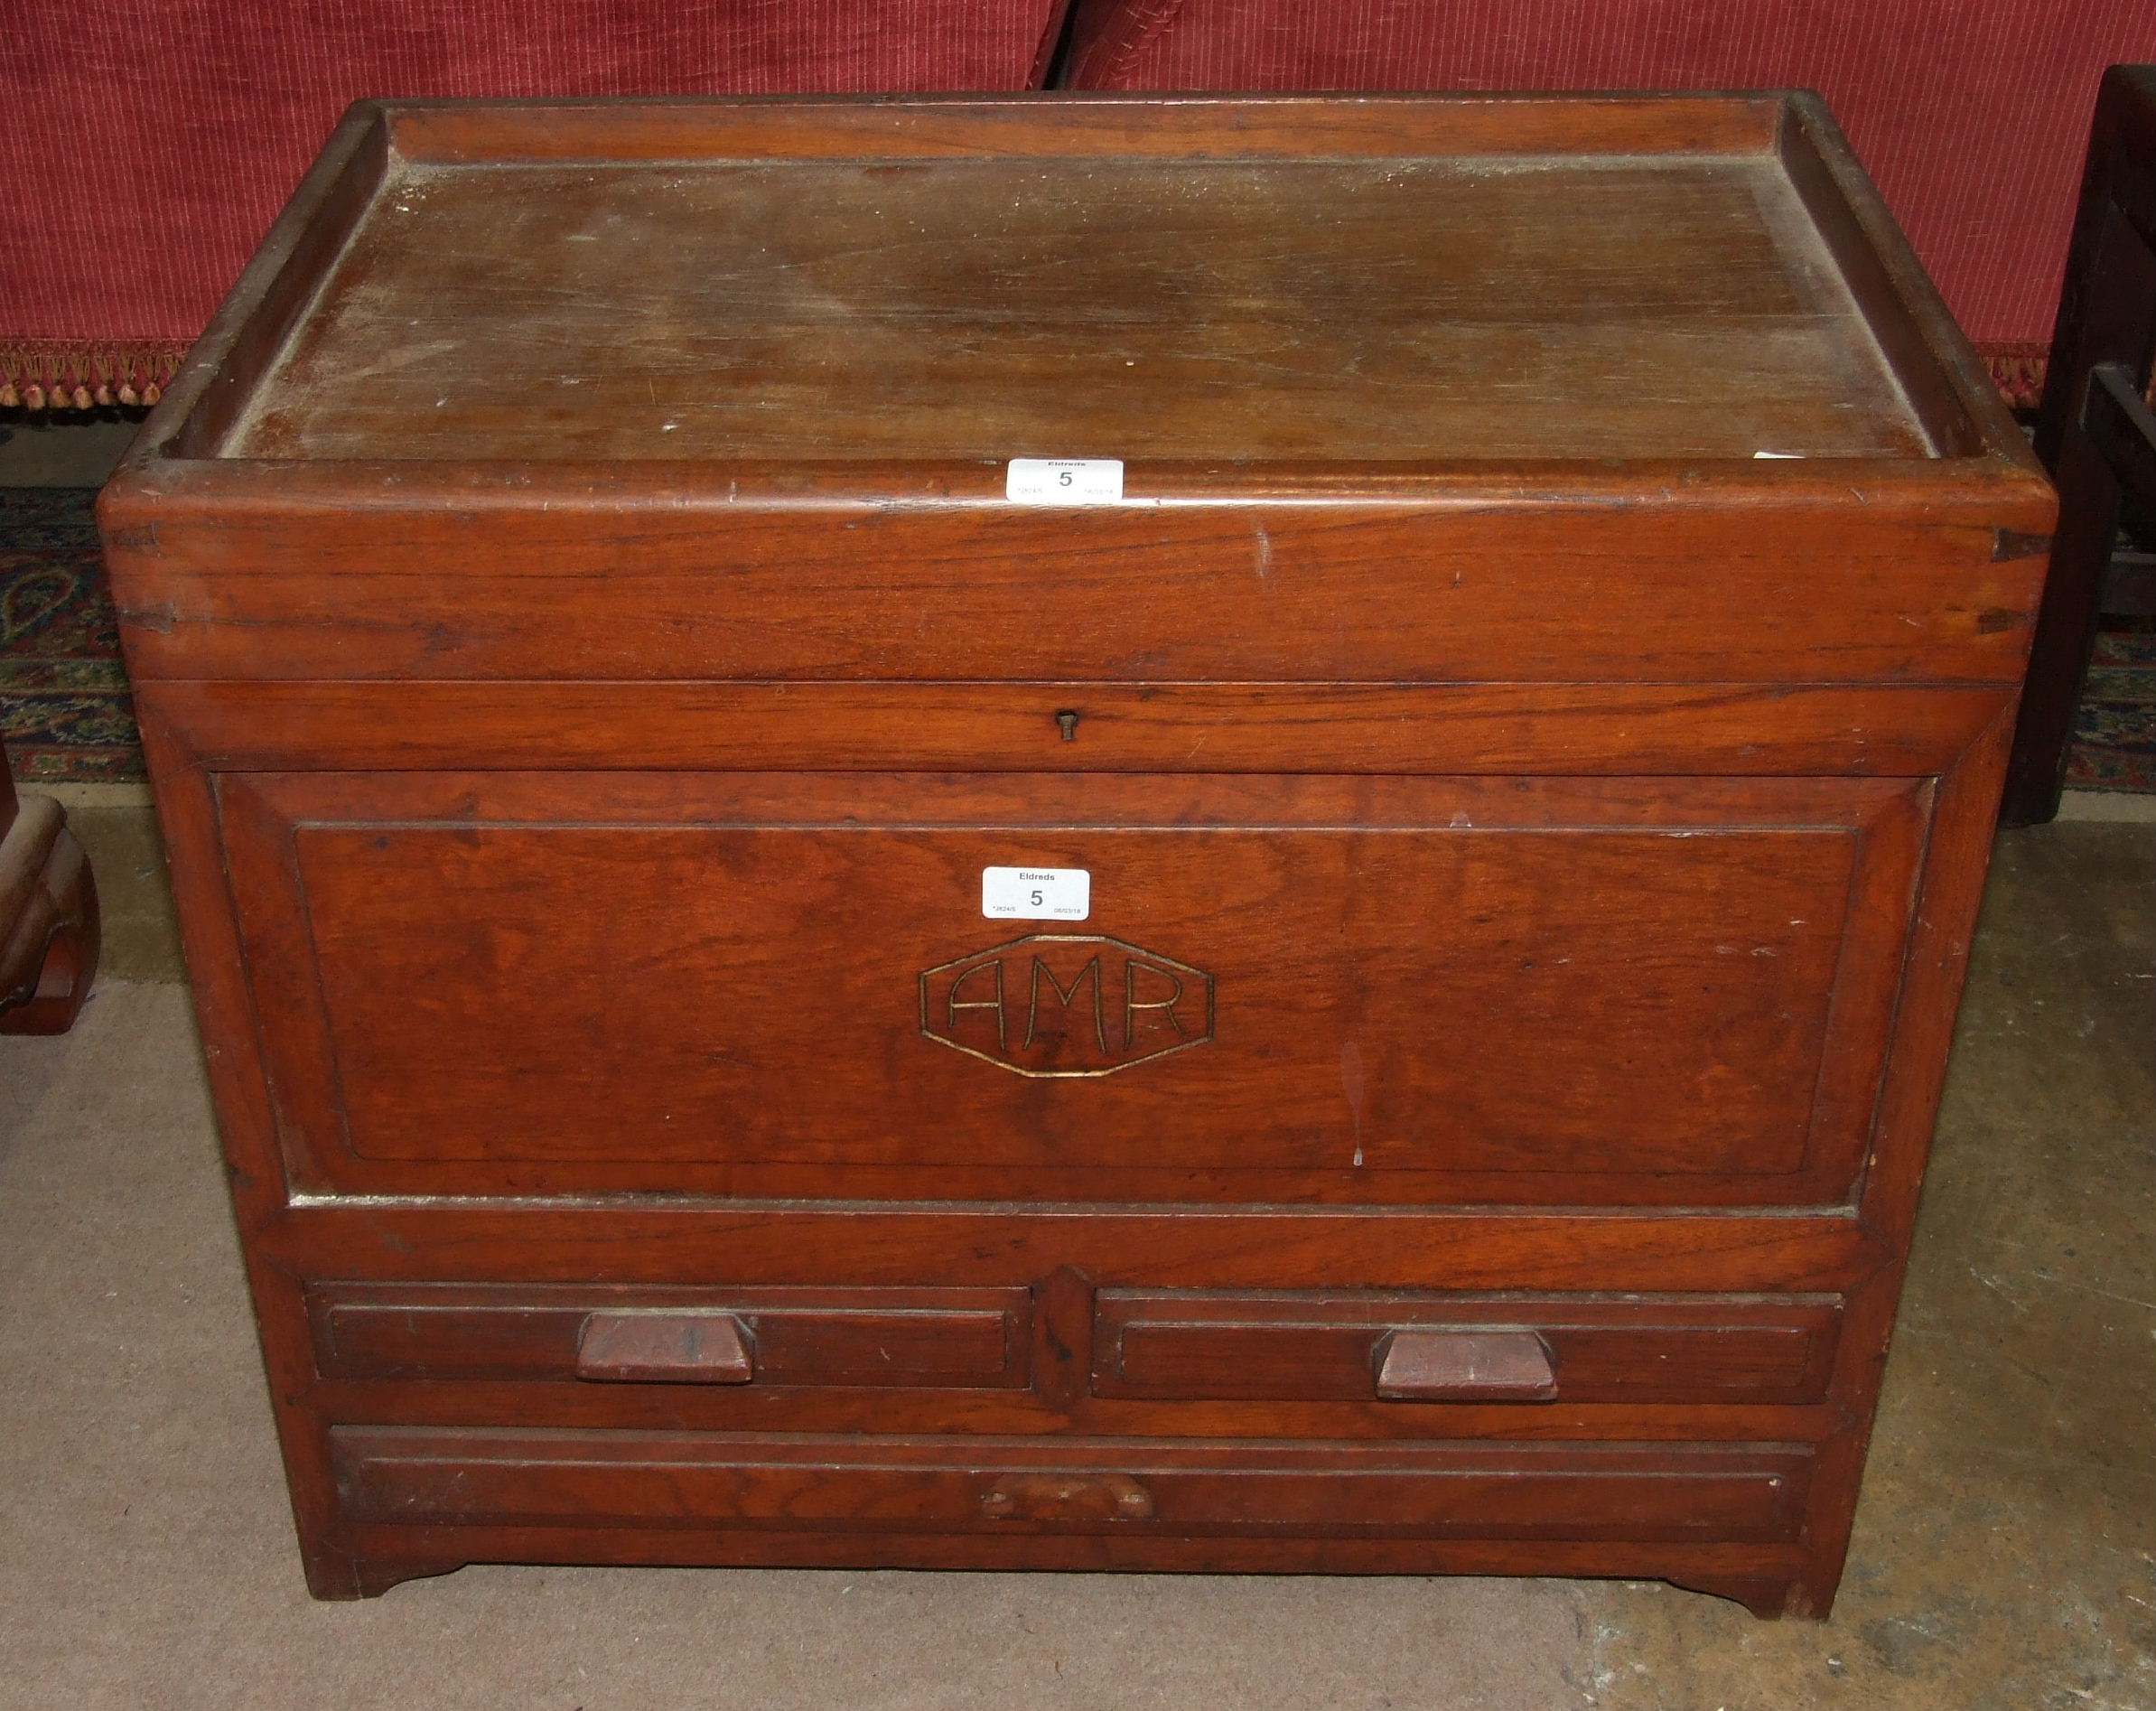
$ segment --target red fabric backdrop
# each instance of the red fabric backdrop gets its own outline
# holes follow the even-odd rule
[[[1068,81],[1075,88],[1185,89],[1508,89],[1814,88],[1823,92],[1968,334],[1990,347],[2049,341],[2089,123],[2101,70],[2111,62],[2156,61],[2156,0],[1079,0]]]
[[[79,348],[183,345],[200,332],[348,103],[356,98],[1016,89],[1036,81],[1066,0],[4,0],[0,38],[0,185],[6,198],[6,238],[0,246],[0,379],[33,380],[34,362]]]

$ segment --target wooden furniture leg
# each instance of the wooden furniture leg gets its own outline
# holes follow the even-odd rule
[[[2146,556],[2113,557],[2123,491],[2156,496],[2145,397],[2156,350],[2156,66],[2114,66],[2106,74],[2099,96],[2036,439],[2036,450],[2059,487],[2060,518],[2044,601],[2039,615],[2001,816],[2008,827],[2049,822],[2058,811],[2074,719],[2101,613],[2156,612],[2156,566]]]
[[[63,810],[48,798],[18,799],[0,752],[0,1033],[35,1034],[65,1033],[71,1025],[94,980],[99,946],[99,918],[94,877],[79,844],[66,827]]]

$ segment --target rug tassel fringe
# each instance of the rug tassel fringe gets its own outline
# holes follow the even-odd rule
[[[0,346],[0,409],[21,409],[33,413],[60,412],[86,413],[95,408],[152,407],[163,396],[186,352],[179,344],[68,345],[28,342]]]

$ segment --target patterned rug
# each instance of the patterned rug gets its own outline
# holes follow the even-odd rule
[[[2156,619],[2116,619],[2100,633],[2077,716],[2077,741],[2069,757],[2067,780],[2068,789],[2156,792]]]
[[[115,617],[99,554],[93,515],[94,489],[0,488],[0,726],[16,777],[27,781],[121,781],[145,776]],[[2156,620],[2123,620],[2100,634],[2067,774],[2069,789],[2156,792]]]
[[[0,488],[0,729],[15,777],[26,782],[124,781],[142,779],[145,772],[112,603],[107,585],[93,515],[95,489]]]

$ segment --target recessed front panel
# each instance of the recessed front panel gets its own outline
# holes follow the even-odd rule
[[[1843,1192],[1862,1153],[1896,973],[1921,793],[1896,782],[1624,783],[1519,781],[611,777],[294,777],[228,784],[228,828],[246,889],[286,1145],[299,1174],[338,1187],[571,1190],[658,1186],[742,1192],[1002,1196],[1013,1185],[1081,1199],[1622,1201],[1822,1201]],[[986,918],[980,875],[994,865],[1088,872],[1091,915],[1081,924]]]

